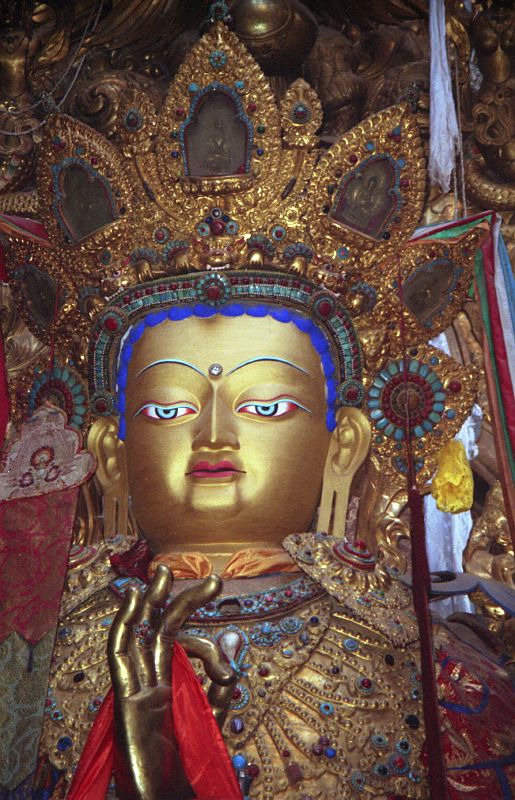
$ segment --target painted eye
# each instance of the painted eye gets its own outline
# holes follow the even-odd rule
[[[270,418],[282,416],[290,413],[300,408],[310,414],[309,410],[299,403],[289,398],[279,398],[269,402],[256,401],[248,402],[248,401],[238,406],[236,410],[239,413],[243,413]]]
[[[159,420],[174,420],[187,415],[195,414],[198,409],[193,405],[184,403],[167,406],[150,403],[145,405],[136,412],[135,416],[139,415],[140,413],[149,418]]]

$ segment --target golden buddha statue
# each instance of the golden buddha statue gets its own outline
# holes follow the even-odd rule
[[[480,220],[446,236],[408,240],[421,216],[424,192],[422,145],[413,116],[404,105],[386,110],[349,133],[315,163],[320,110],[316,96],[303,81],[294,83],[278,108],[262,73],[235,36],[219,23],[189,52],[158,114],[146,97],[131,95],[119,108],[119,149],[79,122],[58,116],[47,127],[37,166],[50,248],[12,234],[17,259],[26,256],[26,269],[14,273],[14,288],[29,325],[30,271],[42,266],[64,293],[50,326],[36,329],[60,354],[74,348],[76,373],[84,375],[88,341],[89,415],[88,447],[97,459],[96,478],[103,492],[105,541],[126,530],[130,509],[141,537],[128,553],[113,553],[108,567],[104,548],[63,594],[34,797],[200,798],[272,800],[342,800],[363,795],[381,800],[430,797],[424,743],[436,735],[423,724],[419,632],[410,589],[360,538],[344,539],[349,499],[366,458],[380,474],[381,520],[394,521],[412,458],[420,482],[429,480],[440,443],[456,434],[474,397],[475,374],[424,343],[457,313],[468,289],[476,249],[486,231]],[[501,664],[477,653],[487,646],[470,630],[460,641],[445,623],[434,634],[450,798],[500,797],[511,770],[504,699],[510,682]],[[192,177],[184,167],[184,130],[194,116],[198,97],[226,93],[237,108],[248,135],[248,167],[238,175]],[[347,172],[365,170],[371,159],[387,161],[395,176],[387,193],[393,212],[374,239],[331,218],[331,208],[345,190]],[[59,178],[71,163],[87,164],[116,205],[116,220],[73,242]],[[393,290],[445,262],[453,274],[422,324]],[[360,330],[365,340],[373,328],[386,331],[368,369],[361,364]],[[205,772],[231,763],[234,769],[222,790]],[[203,688],[224,739],[214,731],[211,712],[191,719],[191,708],[207,709]],[[378,516],[371,514],[367,542],[380,535]],[[142,257],[151,273],[143,280],[133,269]],[[488,714],[481,718],[483,686],[488,688]],[[469,705],[477,735],[470,738]],[[85,296],[99,301],[83,311]]]

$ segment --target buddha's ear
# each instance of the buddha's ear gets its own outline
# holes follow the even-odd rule
[[[330,441],[324,472],[321,502],[319,512],[318,529],[339,536],[344,536],[350,488],[353,477],[363,462],[368,452],[371,438],[371,428],[368,420],[358,408],[344,407],[337,412],[337,424]]]
[[[95,457],[97,461],[97,467],[95,475],[102,489],[104,504],[104,538],[111,538],[118,534],[126,536],[128,517],[128,488],[127,471],[124,442],[118,438],[118,420],[114,417],[99,417],[90,428],[87,439],[87,448]]]

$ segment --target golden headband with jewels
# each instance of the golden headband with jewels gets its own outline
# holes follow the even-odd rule
[[[67,410],[71,422],[79,427],[87,426],[90,414],[114,410],[114,365],[121,330],[138,322],[148,301],[149,312],[180,304],[222,305],[226,298],[296,307],[327,333],[341,370],[337,381],[360,380],[367,390],[365,406],[376,433],[374,445],[396,475],[401,473],[404,392],[408,392],[414,436],[420,441],[424,473],[432,468],[431,454],[460,428],[474,396],[474,374],[424,346],[426,342],[448,326],[460,310],[471,283],[475,252],[484,233],[478,228],[446,237],[411,238],[421,218],[425,197],[425,167],[422,143],[415,117],[406,105],[394,106],[367,118],[324,152],[316,135],[322,120],[320,101],[304,80],[294,81],[278,106],[264,74],[235,35],[219,22],[190,50],[158,110],[146,95],[129,90],[119,105],[114,136],[109,140],[79,121],[58,114],[48,122],[37,156],[38,203],[49,241],[12,234],[9,260],[11,285],[27,325],[56,355],[54,367],[43,362],[31,386],[21,377],[16,388],[32,410],[49,397]],[[395,384],[406,347],[412,354],[403,390]],[[85,383],[92,326],[95,338],[89,375],[92,406]],[[353,325],[364,348],[363,370],[359,370]],[[348,321],[345,335],[330,328],[339,317]]]

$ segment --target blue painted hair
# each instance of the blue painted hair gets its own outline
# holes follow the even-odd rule
[[[280,323],[292,323],[303,333],[308,335],[312,345],[319,355],[326,382],[326,399],[327,403],[326,422],[328,430],[332,432],[336,426],[336,410],[337,386],[335,378],[336,372],[327,337],[315,323],[307,318],[281,307],[264,305],[244,305],[234,302],[216,308],[201,303],[191,306],[176,306],[149,313],[134,326],[126,336],[120,353],[117,386],[117,406],[120,417],[118,437],[123,440],[126,435],[126,390],[128,370],[133,351],[134,345],[142,336],[147,327],[154,327],[166,321],[180,321],[190,317],[207,318],[218,314],[229,317],[235,317],[245,315],[256,318],[270,316]]]

